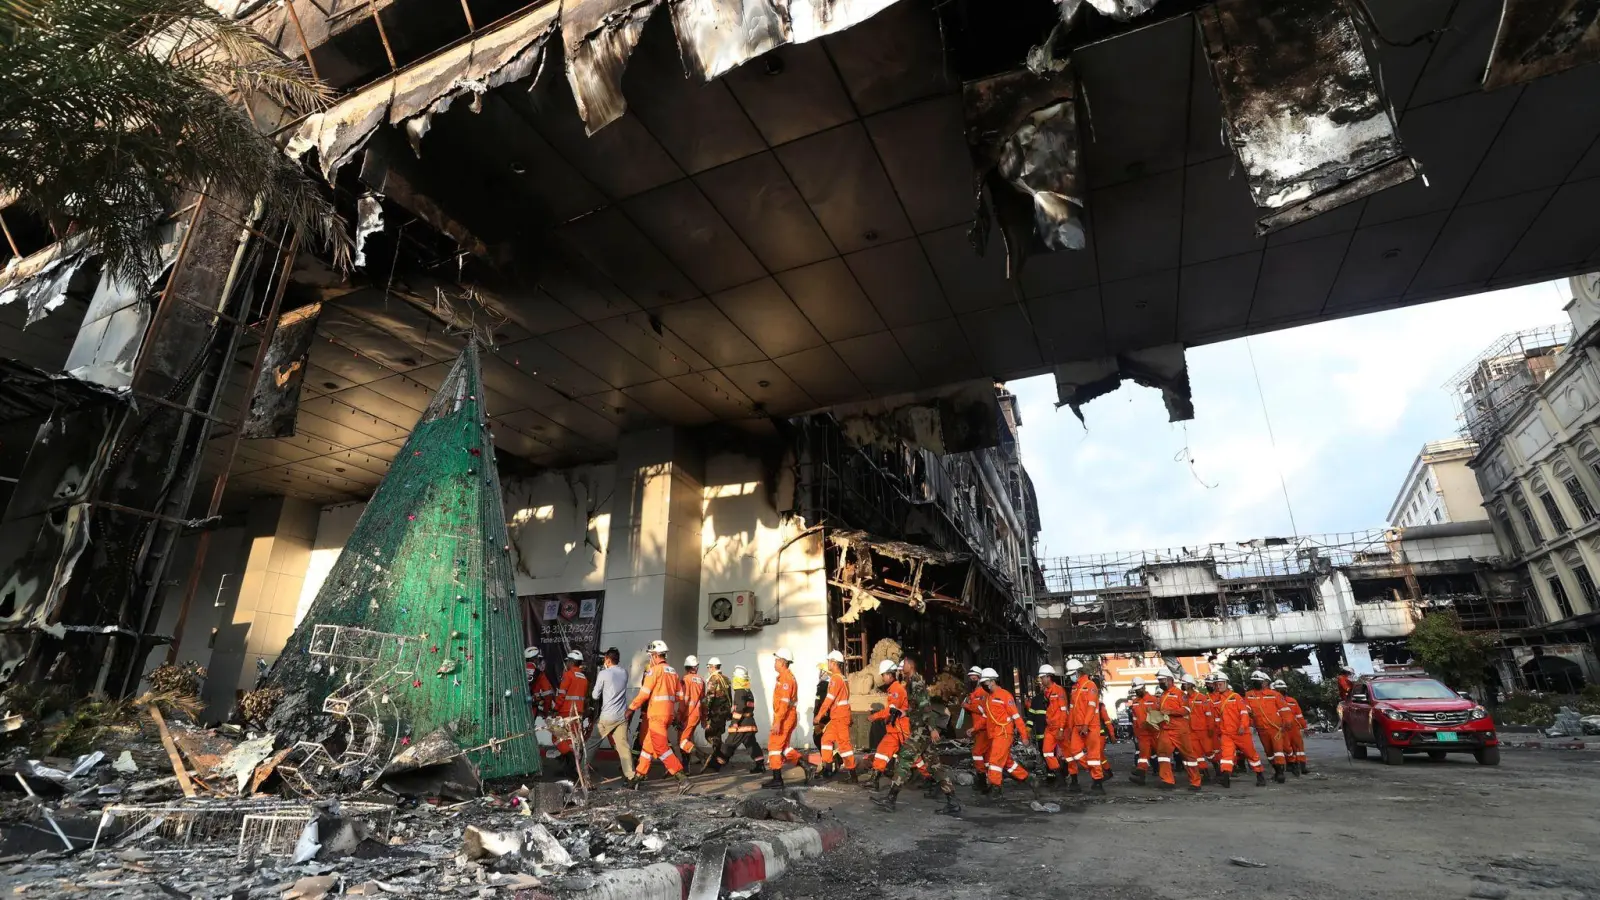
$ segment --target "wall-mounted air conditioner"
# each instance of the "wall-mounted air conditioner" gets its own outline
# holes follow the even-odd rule
[[[755,594],[751,590],[709,594],[708,619],[705,629],[709,631],[728,631],[751,630],[759,628],[762,623],[757,619],[755,605]]]

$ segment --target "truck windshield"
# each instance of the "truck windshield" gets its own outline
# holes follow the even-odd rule
[[[1378,681],[1372,683],[1371,688],[1374,699],[1383,700],[1451,700],[1460,699],[1459,695],[1438,681],[1427,679]]]

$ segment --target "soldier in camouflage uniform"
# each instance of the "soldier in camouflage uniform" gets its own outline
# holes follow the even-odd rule
[[[709,660],[704,699],[705,718],[703,725],[704,733],[709,745],[709,752],[701,771],[709,767],[714,771],[720,770],[723,764],[721,760],[724,733],[731,714],[731,686],[727,677],[722,674],[720,659],[713,658]]]
[[[914,664],[909,658],[901,662],[900,678],[906,686],[912,735],[902,746],[897,756],[894,776],[888,793],[883,797],[872,797],[873,802],[890,813],[896,810],[897,796],[920,760],[925,763],[933,780],[945,799],[945,806],[936,811],[942,814],[958,814],[962,809],[954,797],[953,783],[938,756],[936,745],[940,738],[938,729],[943,717],[932,701],[925,681],[916,673]]]

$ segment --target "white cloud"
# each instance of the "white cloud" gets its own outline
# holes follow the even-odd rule
[[[1255,376],[1243,340],[1195,348],[1187,353],[1197,418],[1185,426],[1169,424],[1158,392],[1129,385],[1085,407],[1086,428],[1066,408],[1054,409],[1055,391],[1049,375],[1011,383],[1023,407],[1023,454],[1039,493],[1046,556],[1160,547],[1292,533],[1279,473],[1287,484],[1298,532],[1305,534],[1378,528],[1415,454],[1424,442],[1453,435],[1458,428],[1453,401],[1441,385],[1504,332],[1564,322],[1565,287],[1544,284],[1305,326],[1250,338],[1277,446],[1269,439]],[[1187,444],[1194,468],[1179,457]]]

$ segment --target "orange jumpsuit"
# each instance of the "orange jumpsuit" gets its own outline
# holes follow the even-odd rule
[[[525,670],[532,699],[532,708],[535,715],[547,715],[555,711],[555,692],[547,675],[531,661],[526,661]]]
[[[846,770],[855,771],[856,762],[850,735],[851,719],[851,710],[848,684],[844,676],[830,671],[827,693],[815,716],[816,725],[826,722],[820,744],[822,762],[826,765],[833,763],[837,756]]]
[[[1305,749],[1304,731],[1308,725],[1298,701],[1294,697],[1285,696],[1285,701],[1288,708],[1287,726],[1285,730],[1286,741],[1285,754],[1290,765],[1306,764],[1307,760]]]
[[[1216,752],[1210,745],[1211,719],[1211,705],[1207,695],[1202,694],[1196,689],[1186,690],[1186,697],[1190,706],[1190,729],[1191,743],[1195,751],[1195,757],[1201,771],[1205,772],[1209,770],[1209,759]]]
[[[580,723],[576,727],[581,732],[586,703],[589,692],[589,681],[585,673],[577,665],[572,665],[564,672],[559,692],[556,697],[556,714],[562,717],[579,719]],[[572,741],[570,737],[558,741],[557,747],[559,752],[564,754],[572,752]]]
[[[654,664],[646,675],[643,686],[628,708],[632,712],[647,704],[646,717],[647,732],[642,742],[636,774],[640,779],[647,775],[653,759],[660,758],[669,774],[676,775],[683,770],[682,764],[674,753],[668,737],[668,728],[675,718],[675,707],[680,688],[678,676],[665,662]]]
[[[1078,775],[1080,765],[1086,765],[1093,781],[1103,780],[1104,753],[1105,741],[1101,730],[1102,718],[1099,689],[1090,677],[1080,674],[1073,686],[1068,721],[1069,742],[1067,762],[1069,775]]]
[[[1268,760],[1276,767],[1285,765],[1286,759],[1286,731],[1288,723],[1288,708],[1283,695],[1270,688],[1246,691],[1245,697],[1251,708],[1252,721],[1261,744],[1263,761]]]
[[[1042,742],[1043,756],[1048,770],[1053,773],[1058,772],[1062,765],[1057,753],[1065,757],[1067,749],[1068,697],[1065,687],[1052,681],[1043,691],[1047,700],[1046,721]]]
[[[1136,764],[1136,772],[1146,773],[1150,770],[1151,758],[1156,748],[1158,733],[1158,728],[1147,723],[1147,715],[1149,711],[1158,708],[1159,702],[1156,697],[1148,693],[1129,696],[1130,720],[1137,749]]]
[[[987,692],[986,723],[989,739],[987,762],[987,777],[990,784],[997,787],[1003,783],[1003,775],[1008,774],[1021,782],[1028,778],[1028,771],[1011,759],[1011,748],[1018,734],[1025,743],[1029,738],[1026,725],[1021,716],[1013,694],[997,684]]]
[[[1231,688],[1220,695],[1217,702],[1219,711],[1219,767],[1223,773],[1233,772],[1238,755],[1243,754],[1251,769],[1258,773],[1262,771],[1262,765],[1250,736],[1251,714],[1249,702]]]
[[[871,714],[872,721],[885,721],[887,725],[885,735],[875,750],[872,768],[878,772],[886,772],[894,761],[901,747],[910,736],[909,703],[907,691],[903,683],[896,681],[889,685],[887,703],[884,708]],[[893,715],[897,709],[901,715]]]
[[[1159,766],[1159,777],[1162,782],[1169,785],[1176,784],[1172,767],[1172,756],[1175,751],[1181,753],[1190,786],[1199,786],[1202,781],[1190,730],[1191,712],[1188,698],[1177,685],[1161,693],[1158,709],[1168,717],[1160,724],[1157,745],[1157,759]]]
[[[970,692],[963,702],[963,707],[972,722],[973,736],[972,760],[977,777],[981,779],[986,777],[986,762],[991,742],[988,724],[988,709],[989,693],[980,686]]]
[[[777,673],[777,681],[773,694],[772,722],[768,742],[768,768],[773,771],[781,770],[785,763],[796,764],[801,761],[801,754],[789,745],[797,723],[796,699],[797,695],[797,683],[792,671],[786,669]]]
[[[687,759],[695,752],[694,731],[700,726],[703,716],[703,699],[705,692],[705,682],[699,674],[690,672],[684,675],[680,680],[679,706],[681,718],[679,748]]]

